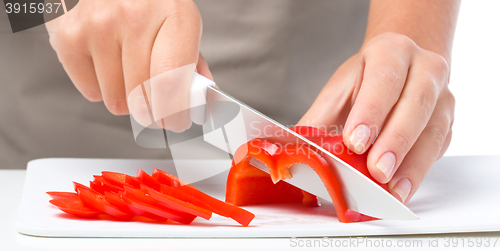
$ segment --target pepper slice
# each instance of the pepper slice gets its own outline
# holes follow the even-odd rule
[[[131,210],[130,209],[127,203],[124,202],[121,196],[121,194],[114,194],[116,193],[106,191],[104,194],[104,196],[105,200],[118,209],[123,212],[127,213],[131,215],[132,215],[136,214]]]
[[[75,186],[75,190],[77,191],[79,197],[84,204],[89,207],[117,218],[119,219],[128,220],[134,216],[120,210],[106,201],[104,195],[101,194],[90,188],[78,183],[74,182]]]
[[[152,175],[152,178],[162,184],[169,186],[175,187],[188,186],[198,190],[197,188],[181,180],[177,177],[159,169],[155,168]]]
[[[112,184],[104,179],[103,177],[98,175],[94,175],[94,180],[90,182],[90,188],[102,194],[103,194],[106,192],[111,192],[116,193],[120,191],[123,191],[123,189],[117,186]]]
[[[143,185],[141,185],[141,190],[150,196],[151,198],[156,200],[166,206],[174,210],[185,212],[193,215],[201,217],[208,220],[212,217],[212,212],[204,208],[197,206],[193,204],[159,192],[153,189]],[[169,188],[174,189],[170,187],[166,187]]]
[[[52,191],[54,192],[45,192],[53,199],[61,199],[66,198],[75,199],[79,199],[78,194],[73,192],[58,192]]]
[[[119,173],[106,171],[102,171],[102,178],[114,185],[120,188],[122,188],[126,185],[131,186],[135,188],[139,188],[141,183],[142,182],[138,181],[135,177],[130,176],[126,174]]]
[[[157,191],[160,191],[160,187],[161,183],[160,183],[154,179],[148,174],[141,169],[138,169],[138,171],[136,175],[137,180],[147,186]]]
[[[283,179],[291,178],[291,174],[288,169],[294,164],[305,164],[312,168],[318,175],[324,184],[332,200],[340,222],[352,222],[374,220],[375,218],[357,213],[348,209],[344,200],[342,192],[335,175],[332,169],[319,153],[305,145],[287,142],[276,142],[266,139],[254,139],[243,145],[238,148],[234,156],[232,166],[227,180],[226,201],[239,206],[249,203],[262,204],[268,203],[273,200],[276,195],[261,192],[257,193],[251,191],[260,191],[263,183],[262,173],[255,170],[256,168],[249,164],[250,158],[254,158],[267,166],[270,171],[270,178],[276,184]],[[313,140],[318,140],[327,138],[330,145],[324,148],[330,150],[339,147],[341,136],[336,135],[332,135],[314,128],[309,128],[297,127],[292,129],[307,137],[313,133],[318,136]],[[281,193],[275,187],[270,190],[278,195]],[[284,193],[280,195],[284,197],[288,195]],[[306,204],[305,198],[301,203]],[[301,191],[295,187],[295,191]],[[325,142],[321,142],[321,147]],[[261,179],[255,179],[256,176]]]
[[[58,208],[62,211],[69,214],[81,217],[94,217],[102,213],[100,212],[92,209],[84,205],[84,204],[78,197],[77,199],[67,197],[69,198],[63,198],[53,199],[48,202],[50,203]]]
[[[209,195],[204,193],[192,185],[186,183],[174,176],[156,168],[153,173],[152,177],[166,186],[162,186],[161,192],[181,200],[188,201],[224,217],[229,217],[244,226],[248,226],[255,216],[255,215],[248,211],[215,198]],[[167,188],[168,186],[176,188],[175,190],[169,189]],[[204,204],[201,204],[195,201],[199,201]]]
[[[182,186],[177,189],[183,192],[190,194],[204,203],[207,207],[207,209],[219,215],[224,217],[228,217],[236,221],[245,227],[248,226],[255,216],[255,215],[248,211],[244,209],[217,199],[209,195],[204,193],[199,190],[189,186]]]
[[[127,203],[122,191],[121,191],[116,194],[106,192],[106,200],[111,204],[115,206],[121,210],[122,208],[124,212],[130,212],[135,215],[148,218],[154,220],[161,222],[165,222],[169,219],[151,213],[130,205],[130,201]]]
[[[122,198],[125,202],[131,206],[162,217],[170,219],[180,223],[186,224],[190,224],[196,217],[196,216],[188,213],[179,211],[163,206],[155,200],[146,194],[142,191],[129,186],[125,186],[124,189],[125,191]]]
[[[69,192],[45,192],[53,199],[48,202],[57,207],[62,211],[76,216],[85,217],[93,217],[99,215],[101,212],[95,210],[84,205],[84,204],[80,199],[77,193]]]

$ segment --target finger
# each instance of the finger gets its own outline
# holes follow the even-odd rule
[[[407,76],[411,58],[408,52],[395,49],[387,44],[377,46],[377,50],[366,50],[363,59],[364,69],[361,86],[355,100],[346,122],[344,132],[344,143],[353,151],[359,154],[364,153],[374,140],[386,117],[398,100]]]
[[[452,129],[451,127],[446,137],[445,142],[442,148],[441,149],[440,153],[438,157],[439,160],[444,154],[448,148],[451,142],[452,134]]]
[[[99,84],[104,102],[108,110],[115,115],[125,115],[129,113],[126,97],[122,64],[122,56],[120,47],[113,43],[108,43],[104,42],[90,47],[91,48],[96,74]]]
[[[143,83],[150,79],[150,71],[151,53],[157,31],[161,27],[161,23],[156,26],[152,25],[146,28],[133,30],[124,36],[122,46],[122,61],[124,77],[125,89],[127,97],[127,102],[130,113],[139,124],[145,127],[151,126],[153,121],[150,111],[149,101]]]
[[[199,56],[198,61],[196,68],[197,72],[201,75],[213,81],[214,80],[211,72],[205,59],[200,52]]]
[[[427,125],[403,161],[391,180],[388,184],[391,193],[403,203],[407,203],[419,187],[425,176],[441,153],[441,150],[444,148],[451,137],[450,131],[450,127],[453,120],[454,106],[454,98],[449,91],[443,94],[439,100],[432,116]]]
[[[437,102],[438,96],[446,85],[447,73],[447,63],[440,57],[434,61],[430,58],[433,54],[423,55],[414,58],[408,77],[407,82],[398,102],[386,120],[382,129],[368,155],[367,165],[370,172],[375,179],[382,183],[386,183],[389,181],[403,159],[426,126],[432,114]]]
[[[164,127],[166,129],[178,132],[188,129],[191,124],[191,120],[189,110],[189,92],[192,76],[198,61],[200,40],[201,36],[201,18],[195,4],[190,2],[180,7],[180,11],[170,14],[160,29],[155,40],[152,50],[151,57],[151,103],[153,116],[155,121],[164,118]]]
[[[102,101],[102,96],[98,82],[93,62],[84,40],[79,34],[81,34],[79,31],[64,29],[59,29],[57,33],[53,35],[52,42],[57,54],[58,58],[74,85],[83,96],[90,101],[95,102]]]

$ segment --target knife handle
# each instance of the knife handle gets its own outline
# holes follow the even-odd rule
[[[190,90],[190,116],[192,121],[196,124],[200,125],[204,124],[205,120],[205,111],[207,102],[206,101],[207,88],[210,86],[215,86],[215,82],[201,75],[194,71],[193,75]]]

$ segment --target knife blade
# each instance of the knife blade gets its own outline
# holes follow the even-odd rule
[[[207,86],[206,97],[205,123],[203,124],[204,140],[230,154],[234,154],[238,147],[255,138],[270,138],[283,142],[293,142],[307,145],[322,152],[325,159],[334,170],[345,199],[347,207],[354,211],[377,218],[393,220],[414,220],[419,219],[411,210],[389,193],[351,166],[313,142],[252,108],[213,86]],[[305,165],[297,164],[289,168],[293,177],[284,181],[331,202],[331,198],[319,177],[312,169]],[[268,173],[267,167],[255,159],[251,159],[250,164]]]

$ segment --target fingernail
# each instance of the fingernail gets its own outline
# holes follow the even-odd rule
[[[395,166],[396,162],[396,158],[394,153],[390,152],[385,152],[380,158],[377,163],[376,166],[386,177],[388,180]]]
[[[411,190],[411,185],[412,187],[410,180],[406,178],[403,178],[399,180],[392,190],[393,192],[397,193],[400,197],[403,203],[405,203],[408,196]]]
[[[357,153],[363,153],[368,142],[370,138],[370,129],[367,125],[363,124],[360,124],[352,131],[349,137],[350,142],[354,147]]]

